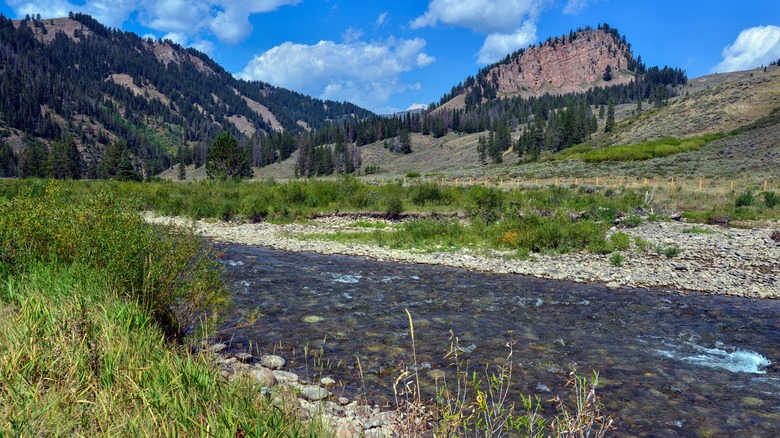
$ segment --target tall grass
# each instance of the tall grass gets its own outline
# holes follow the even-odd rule
[[[225,286],[203,242],[184,230],[169,230],[149,225],[110,196],[74,196],[67,191],[75,186],[36,182],[22,185],[16,194],[0,202],[0,436],[262,436],[277,437],[322,436],[322,432],[301,424],[291,407],[273,405],[248,378],[226,383],[208,356],[190,353],[190,348],[169,339],[211,318],[225,303]]]
[[[248,379],[226,383],[206,356],[192,355],[168,342],[150,314],[137,302],[123,298],[110,274],[81,264],[43,262],[29,265],[24,273],[12,276],[0,290],[0,436],[164,436],[213,436],[217,437],[252,436],[319,436],[300,425],[294,413],[272,405]]]
[[[73,199],[63,193],[58,182],[35,183],[0,208],[0,279],[25,273],[27,267],[43,261],[67,265],[77,263],[106,273],[114,290],[127,299],[136,302],[148,312],[170,337],[177,337],[185,330],[193,328],[207,317],[206,311],[225,304],[226,290],[215,261],[207,250],[204,241],[194,238],[187,230],[171,229],[147,224],[139,215],[123,206],[113,197],[105,194]]]

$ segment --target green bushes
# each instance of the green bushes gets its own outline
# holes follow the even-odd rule
[[[76,201],[64,197],[58,184],[53,182],[46,184],[39,182],[0,208],[0,271],[6,276],[24,274],[28,268],[38,263],[81,264],[104,273],[111,282],[111,287],[126,298],[137,302],[152,315],[169,336],[178,336],[182,330],[193,326],[208,308],[224,304],[225,289],[214,261],[205,247],[205,243],[185,231],[148,225],[134,212],[125,208],[109,195],[100,195]]]
[[[666,138],[650,142],[627,145],[618,145],[600,149],[592,149],[588,146],[581,146],[562,151],[559,155],[554,156],[550,159],[581,159],[587,162],[620,161],[634,161],[658,158],[699,149],[710,142],[724,137],[724,134],[712,134],[686,139]]]

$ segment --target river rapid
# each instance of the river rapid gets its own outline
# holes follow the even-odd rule
[[[393,405],[393,384],[404,366],[414,366],[407,308],[414,320],[417,365],[427,396],[433,397],[443,375],[452,384],[455,371],[446,355],[456,335],[463,359],[469,361],[469,370],[482,371],[488,364],[505,364],[512,342],[513,396],[535,394],[545,401],[568,392],[564,385],[572,368],[585,375],[596,369],[601,374],[598,391],[606,413],[615,418],[616,436],[777,436],[780,431],[780,334],[780,301],[643,289],[607,289],[604,285],[541,279],[517,275],[477,273],[457,268],[372,261],[356,257],[287,252],[236,244],[216,244],[235,303],[217,337],[234,352],[275,353],[286,357],[290,370],[313,380],[326,375],[340,383],[331,392],[352,398],[359,396],[379,405]],[[554,414],[554,403],[544,402],[546,413]]]

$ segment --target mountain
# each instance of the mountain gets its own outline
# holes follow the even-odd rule
[[[517,51],[499,62],[481,69],[476,78],[472,77],[457,86],[440,101],[440,106],[447,109],[463,108],[483,98],[488,99],[512,97],[537,97],[547,94],[558,95],[570,93],[581,93],[597,86],[603,87],[631,83],[642,64],[635,60],[626,39],[608,25],[599,25],[598,29],[587,28],[570,32],[568,36],[550,38],[541,44]]]
[[[105,27],[88,15],[72,14],[67,18],[45,19],[36,18],[14,21],[0,15],[0,136],[5,153],[0,150],[0,158],[10,156],[16,162],[16,174],[23,176],[49,176],[59,148],[76,148],[82,177],[111,177],[123,157],[145,176],[152,176],[169,167],[177,154],[186,162],[202,163],[206,145],[220,132],[229,131],[251,150],[255,165],[285,159],[296,147],[293,135],[343,121],[364,119],[374,114],[353,104],[319,100],[267,84],[236,79],[205,54],[164,40],[143,39],[135,34]],[[0,162],[0,176],[10,174],[1,169],[13,167]],[[106,151],[114,155],[104,158]]]

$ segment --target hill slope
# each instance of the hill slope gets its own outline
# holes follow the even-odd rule
[[[143,39],[132,33],[109,29],[87,15],[73,14],[67,18],[13,21],[0,15],[0,47],[3,53],[0,64],[0,137],[12,146],[21,170],[30,175],[44,176],[38,161],[45,161],[53,143],[71,137],[82,155],[82,173],[94,176],[106,145],[122,140],[135,166],[146,175],[153,175],[170,166],[172,155],[182,143],[196,155],[203,153],[203,146],[219,132],[229,131],[245,142],[260,133],[286,132],[293,133],[309,128],[316,129],[339,120],[370,117],[373,113],[352,104],[324,101],[263,83],[238,80],[204,54],[192,49],[185,49],[171,42]],[[27,153],[32,144],[37,153]]]

